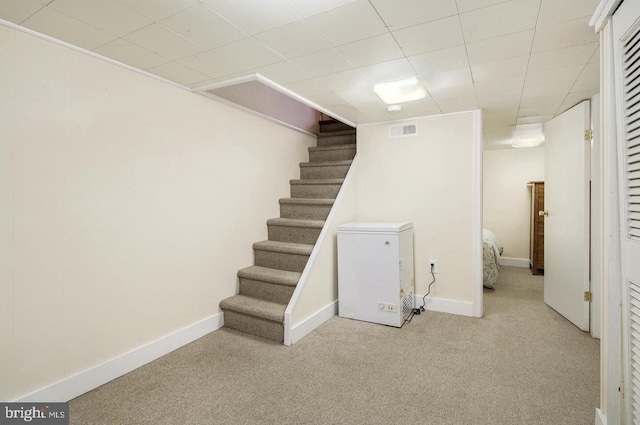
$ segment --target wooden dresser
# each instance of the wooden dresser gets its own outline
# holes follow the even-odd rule
[[[544,274],[544,216],[539,215],[539,211],[544,211],[544,182],[538,181],[528,183],[531,190],[531,195],[530,250],[530,263],[532,274],[537,275]]]

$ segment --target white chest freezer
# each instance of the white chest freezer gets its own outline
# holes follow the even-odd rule
[[[338,253],[338,274],[339,316],[393,326],[401,327],[414,307],[413,229],[411,223],[367,223],[359,222],[340,225],[337,231]]]

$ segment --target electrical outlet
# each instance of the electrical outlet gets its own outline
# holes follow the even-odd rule
[[[429,259],[429,268],[428,272],[431,273],[432,271],[435,275],[436,274],[439,272],[437,260],[433,259]]]

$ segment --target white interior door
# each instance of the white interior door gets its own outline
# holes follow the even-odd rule
[[[613,17],[614,70],[617,125],[618,177],[620,208],[620,235],[621,277],[623,300],[622,312],[623,322],[623,345],[626,424],[640,424],[640,1],[624,1]]]
[[[590,121],[590,110],[589,101],[584,101],[545,124],[545,211],[549,213],[545,218],[545,235],[544,300],[547,304],[584,331],[589,331],[589,305],[583,294],[589,290],[589,174],[590,170],[589,143],[585,138],[585,130],[589,129]]]

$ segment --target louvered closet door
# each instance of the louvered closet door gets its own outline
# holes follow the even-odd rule
[[[625,373],[625,397],[626,423],[640,425],[640,1],[627,1],[622,2],[613,19],[616,96],[618,127],[617,138],[619,178],[621,253],[623,292],[623,320],[625,325],[623,335],[623,350]]]

